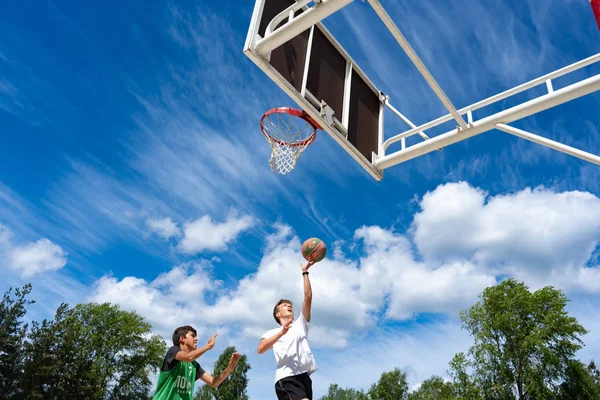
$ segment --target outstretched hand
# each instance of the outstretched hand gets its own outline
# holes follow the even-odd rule
[[[213,334],[209,339],[207,345],[211,350],[214,347],[215,343],[215,339],[218,334]]]
[[[293,321],[290,321],[288,322],[282,326],[282,331],[280,332],[284,335],[288,332],[291,327]]]
[[[315,262],[314,260],[309,260],[306,264],[302,265],[301,263],[301,266],[302,272],[306,272]]]
[[[227,368],[228,369],[231,371],[233,371],[236,366],[239,359],[240,359],[241,355],[240,353],[234,352],[231,357]]]

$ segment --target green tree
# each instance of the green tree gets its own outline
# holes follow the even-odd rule
[[[25,350],[25,374],[31,382],[26,386],[28,398],[35,398],[138,399],[150,398],[151,387],[149,372],[156,371],[161,362],[165,346],[164,342],[158,335],[151,335],[151,326],[138,314],[121,310],[117,305],[89,303],[77,305],[70,311],[65,303],[59,307],[54,320],[35,324]]]
[[[418,390],[408,395],[408,400],[456,400],[455,390],[454,385],[450,382],[445,382],[441,377],[433,376],[432,377],[422,382]]]
[[[327,395],[323,396],[320,400],[368,400],[368,396],[361,390],[351,389],[345,389],[340,387],[336,384],[330,384]]]
[[[407,399],[408,390],[408,386],[406,374],[402,372],[397,368],[392,371],[383,373],[378,382],[373,384],[368,391],[369,398],[372,400],[403,400]]]
[[[587,369],[594,382],[596,386],[598,391],[600,392],[600,372],[596,367],[595,363],[593,360],[588,364]]]
[[[593,362],[586,368],[584,364],[579,361],[573,360],[568,363],[568,364],[564,381],[560,386],[557,398],[560,400],[600,400],[600,387],[597,382],[597,376],[595,373],[595,365]]]
[[[75,346],[76,342],[70,341],[68,336],[70,332],[68,323],[69,309],[67,304],[61,304],[57,310],[54,320],[50,321],[44,319],[41,323],[33,322],[29,338],[24,347],[24,378],[23,389],[28,398],[33,400],[50,398],[54,399],[66,395],[79,396],[83,398],[97,399],[101,398],[102,392],[98,393],[93,389],[101,384],[101,380],[94,382],[97,378],[89,368],[83,368],[75,369],[73,360],[79,355]],[[73,388],[72,383],[76,379],[78,388]]]
[[[511,279],[486,289],[480,296],[481,300],[467,311],[461,313],[462,326],[474,336],[474,344],[469,350],[477,384],[483,389],[485,398],[504,399],[514,399],[515,395],[519,400],[550,399],[556,391],[555,384],[563,379],[569,362],[582,344],[580,336],[588,332],[571,316],[565,310],[567,299],[562,292],[551,287],[545,287],[532,293],[524,284]]]
[[[194,400],[248,400],[247,390],[248,382],[247,373],[251,368],[246,356],[242,355],[239,359],[235,368],[231,374],[216,388],[206,385],[202,386],[194,396]],[[226,368],[231,358],[232,354],[236,351],[235,347],[231,346],[225,349],[214,364],[213,376],[219,376]]]
[[[0,306],[0,395],[4,399],[23,398],[20,390],[23,364],[22,355],[23,343],[27,333],[28,325],[22,321],[27,312],[27,306],[35,302],[26,298],[32,290],[31,284],[27,284],[21,289],[18,288],[14,290],[14,298],[12,294],[14,288],[10,288],[3,296]]]
[[[471,363],[467,358],[463,352],[456,354],[450,362],[450,369],[448,372],[453,379],[454,391],[458,399],[469,399],[467,400],[484,399],[477,384],[467,371],[468,368],[471,367]]]
[[[596,368],[595,363],[592,359],[587,368],[594,381],[597,388],[598,392],[600,392],[600,371]]]

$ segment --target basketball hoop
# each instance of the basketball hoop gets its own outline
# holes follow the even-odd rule
[[[291,171],[296,165],[298,159],[307,146],[313,143],[316,137],[316,130],[322,128],[304,111],[286,107],[279,107],[267,111],[262,117],[260,121],[260,126],[262,131],[272,150],[269,162],[271,171],[281,174],[285,174]]]

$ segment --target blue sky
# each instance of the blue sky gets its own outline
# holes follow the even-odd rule
[[[0,17],[0,263],[2,291],[31,281],[34,286],[31,318],[50,318],[60,302],[111,301],[145,316],[165,338],[181,323],[198,327],[201,341],[220,331],[217,348],[199,361],[210,368],[221,350],[231,343],[248,355],[251,363],[249,395],[254,399],[272,398],[274,363],[271,355],[257,356],[255,349],[262,332],[273,327],[271,307],[282,296],[301,302],[300,247],[302,240],[315,235],[329,244],[329,258],[312,268],[314,299],[311,340],[320,370],[313,376],[316,396],[334,382],[346,387],[367,388],[383,372],[398,366],[407,372],[412,387],[433,374],[445,376],[449,359],[472,343],[456,319],[459,311],[472,305],[481,291],[501,277],[513,276],[536,288],[549,284],[562,288],[572,300],[569,309],[589,331],[580,358],[590,360],[599,351],[600,168],[495,130],[386,170],[383,182],[376,182],[323,132],[301,157],[298,167],[285,177],[269,172],[269,148],[258,129],[259,116],[271,107],[295,105],[242,52],[253,2],[104,2],[102,7],[85,2],[43,2],[8,3]],[[600,37],[587,0],[457,1],[381,1],[457,109],[600,52]],[[324,23],[376,85],[390,96],[393,105],[418,125],[447,113],[368,5],[356,0]],[[599,92],[511,124],[600,155]],[[475,113],[477,119],[542,93],[544,86]],[[600,66],[594,65],[554,82],[555,89],[600,73]],[[400,121],[386,115],[386,137],[407,129]],[[440,133],[452,128],[452,123],[432,132]]]

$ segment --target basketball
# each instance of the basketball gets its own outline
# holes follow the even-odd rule
[[[321,240],[317,238],[310,238],[303,243],[302,248],[302,254],[304,258],[308,261],[312,261],[317,262],[323,260],[326,255],[327,249],[325,243]]]

